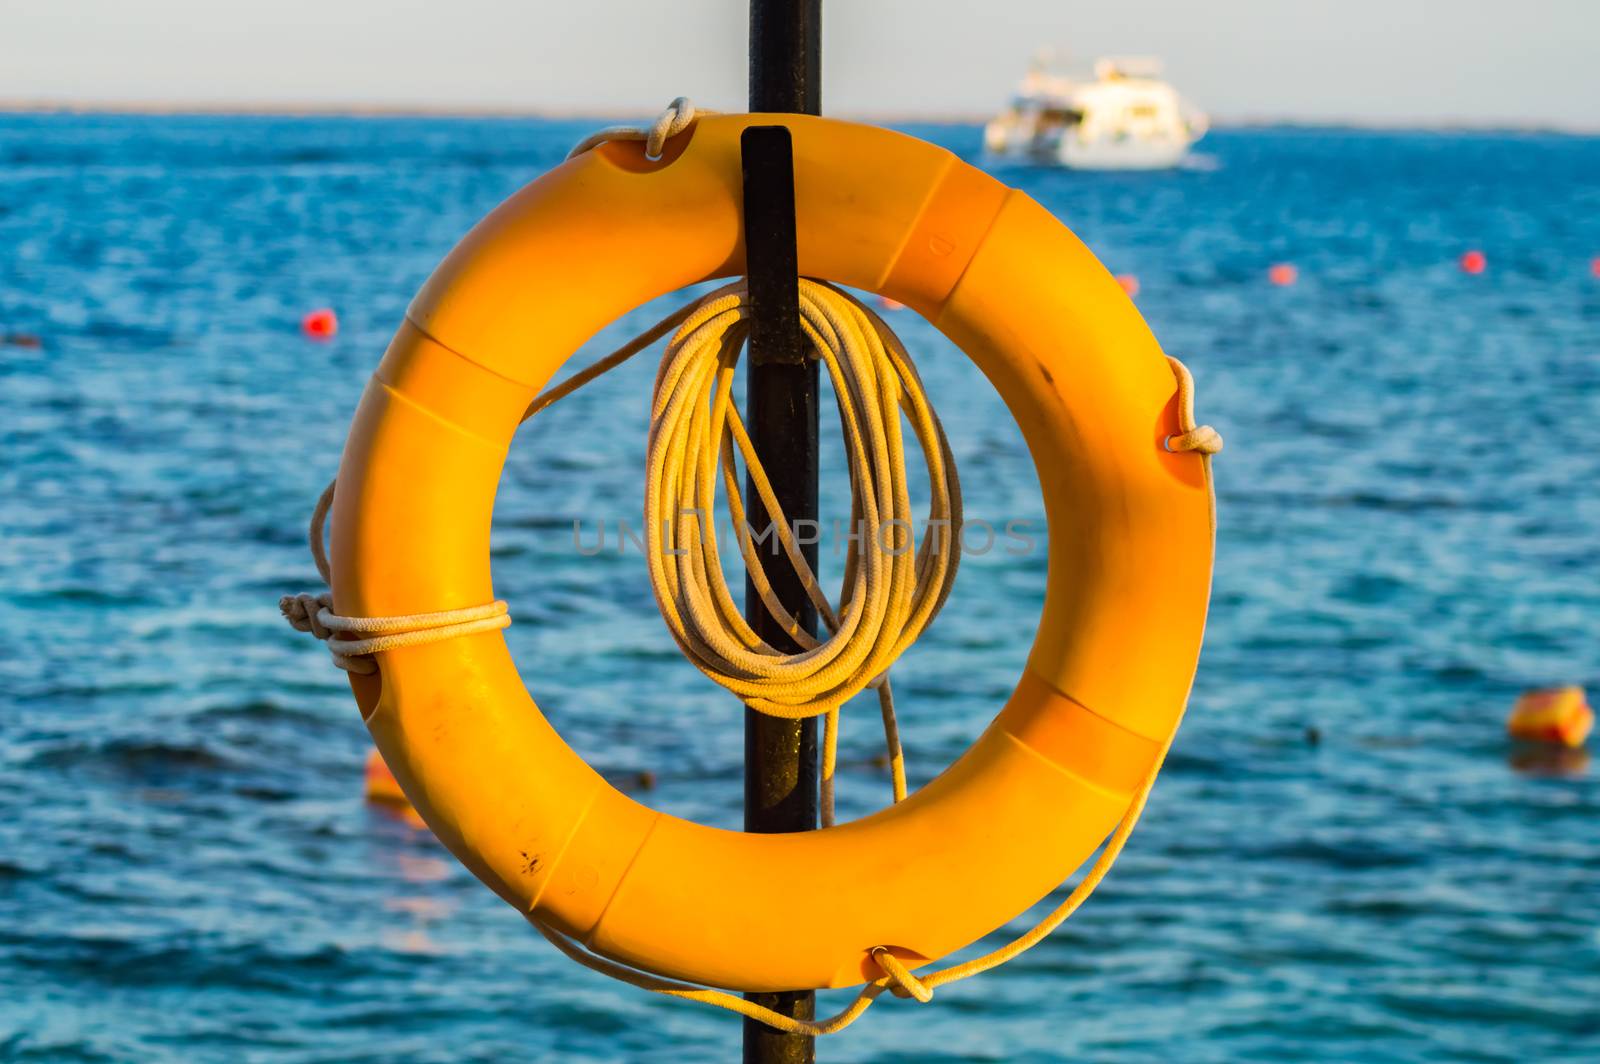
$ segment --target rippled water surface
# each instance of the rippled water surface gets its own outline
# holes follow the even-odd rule
[[[824,1060],[1479,1061],[1600,1060],[1600,789],[1584,759],[1530,759],[1502,740],[1502,714],[1524,685],[1600,681],[1600,277],[1600,140],[1555,137],[1263,131],[1217,132],[1200,167],[1158,176],[1005,172],[1074,228],[1114,270],[1140,277],[1139,304],[1164,344],[1196,372],[1203,414],[1229,441],[1218,467],[1222,529],[1211,624],[1189,718],[1143,825],[1105,888],[1063,931],[1000,973],[942,990],[932,1007],[888,1000],[822,1051]],[[361,802],[366,737],[342,676],[276,616],[276,596],[315,585],[302,534],[309,505],[332,471],[358,394],[414,291],[456,239],[497,201],[558,160],[586,122],[0,117],[0,335],[0,612],[0,1058],[26,1060],[730,1060],[740,1029],[726,1017],[617,986],[565,962],[429,838]],[[651,603],[642,558],[573,551],[571,520],[638,513],[650,356],[548,412],[521,435],[501,487],[494,544],[495,581],[519,620],[507,637],[539,699],[568,741],[619,782],[653,771],[647,803],[714,824],[737,824],[742,747],[737,707],[680,659]],[[1015,680],[1042,597],[1042,554],[970,557],[950,608],[897,672],[914,783],[927,780],[977,734]],[[947,420],[973,514],[997,523],[1042,512],[1021,438],[980,376],[926,324],[908,312],[893,315]],[[870,706],[846,726],[842,801],[853,816],[885,797]],[[325,344],[298,335],[299,316],[321,304],[338,309],[342,332]],[[978,131],[939,126],[915,131],[974,158]],[[615,324],[592,347],[618,343],[665,303]],[[1488,272],[1465,277],[1454,260],[1473,246],[1488,253]],[[1265,283],[1273,261],[1299,265],[1295,287]]]

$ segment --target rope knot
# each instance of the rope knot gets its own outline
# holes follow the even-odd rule
[[[619,125],[604,128],[584,138],[566,155],[569,160],[610,141],[643,141],[645,158],[654,161],[661,158],[668,140],[689,128],[699,117],[716,113],[705,109],[697,109],[688,97],[676,97],[647,127]]]
[[[506,602],[498,600],[481,606],[396,616],[344,616],[334,613],[331,589],[317,594],[302,593],[280,597],[279,608],[284,618],[296,631],[307,632],[325,643],[337,668],[353,673],[371,676],[379,670],[371,656],[380,652],[415,646],[507,627],[511,623]],[[323,542],[326,522],[330,514],[337,481],[329,482],[313,509],[308,534],[313,559],[324,583],[332,584],[331,569]]]
[[[1224,442],[1219,433],[1211,425],[1199,425],[1193,429],[1176,435],[1168,436],[1165,442],[1166,449],[1170,452],[1192,452],[1208,455],[1215,455],[1223,450]]]
[[[1169,452],[1190,452],[1208,456],[1217,455],[1223,448],[1223,438],[1212,426],[1196,424],[1194,408],[1194,382],[1191,374],[1180,360],[1168,355],[1167,360],[1178,384],[1177,409],[1180,432],[1166,437],[1164,445]]]
[[[660,158],[665,148],[667,140],[688,128],[696,118],[696,109],[688,97],[681,96],[674,99],[650,126],[645,141],[645,154],[648,159],[655,160]]]
[[[873,948],[868,952],[874,961],[890,980],[889,989],[897,997],[902,999],[911,998],[925,1004],[931,1001],[933,996],[933,989],[915,976],[887,947],[879,946]]]
[[[321,621],[320,614],[325,608],[331,612],[332,604],[331,592],[313,593],[286,595],[279,599],[280,611],[289,624],[297,631],[310,633],[319,640],[328,640],[334,632]]]

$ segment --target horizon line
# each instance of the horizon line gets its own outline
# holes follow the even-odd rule
[[[0,114],[52,114],[149,116],[418,118],[534,118],[554,120],[644,121],[649,113],[619,108],[579,108],[505,104],[418,104],[398,102],[356,102],[332,100],[319,102],[136,100],[0,97]],[[1588,125],[1536,119],[1480,119],[1407,116],[1390,117],[1258,115],[1243,114],[1212,118],[1213,128],[1289,127],[1389,131],[1554,133],[1577,136],[1600,135],[1600,122]],[[848,109],[825,116],[852,121],[946,125],[982,125],[992,117],[991,112],[954,110],[935,113],[886,110]]]

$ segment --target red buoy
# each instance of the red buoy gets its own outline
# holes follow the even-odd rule
[[[879,295],[878,300],[879,307],[883,310],[891,312],[901,310],[905,308],[904,304],[887,296]]]
[[[1120,274],[1115,277],[1115,279],[1129,297],[1135,297],[1139,294],[1140,288],[1140,283],[1136,275],[1128,274]]]
[[[1460,257],[1459,264],[1462,272],[1472,275],[1482,274],[1485,270],[1487,265],[1487,257],[1482,251],[1474,249],[1466,252]]]
[[[320,339],[332,338],[338,331],[338,321],[335,312],[330,308],[320,308],[307,313],[302,320],[301,325],[302,330],[307,336]]]
[[[1298,276],[1298,268],[1292,264],[1286,263],[1275,263],[1268,269],[1268,278],[1271,284],[1278,286],[1290,286],[1296,283]]]
[[[1600,255],[1591,260],[1590,266],[1592,275],[1597,278],[1600,278]]]

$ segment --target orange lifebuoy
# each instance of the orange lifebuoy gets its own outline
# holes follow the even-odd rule
[[[904,302],[936,325],[982,367],[1018,421],[1038,468],[1049,528],[1048,586],[1037,638],[1015,693],[965,756],[905,801],[861,820],[803,834],[755,835],[710,828],[654,811],[617,792],[566,745],[536,708],[497,630],[378,652],[375,673],[350,677],[372,735],[414,806],[457,857],[508,902],[607,957],[663,975],[742,991],[841,987],[880,975],[869,951],[881,946],[912,968],[965,946],[1027,909],[1068,877],[1116,825],[1178,724],[1195,669],[1209,596],[1212,546],[1208,470],[1201,457],[1167,450],[1167,438],[1181,432],[1178,390],[1165,356],[1116,281],[1070,231],[1036,203],[932,145],[878,128],[792,115],[703,117],[652,161],[637,143],[605,143],[535,180],[477,225],[419,293],[362,398],[342,459],[333,511],[334,608],[342,616],[389,616],[467,608],[492,600],[488,542],[495,488],[520,415],[562,362],[607,323],[662,293],[743,271],[739,135],[746,125],[784,123],[793,134],[800,271]]]

